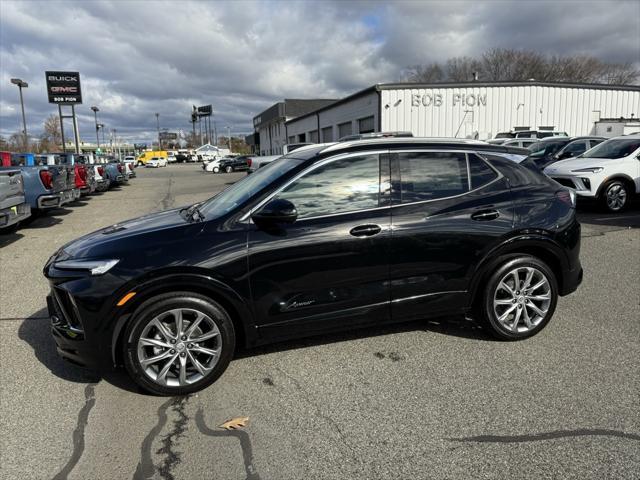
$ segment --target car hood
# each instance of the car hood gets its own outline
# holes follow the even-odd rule
[[[109,256],[118,256],[124,253],[129,253],[134,250],[142,250],[155,246],[169,236],[168,230],[183,228],[201,230],[203,223],[189,223],[180,212],[180,208],[170,210],[151,214],[136,218],[107,227],[88,234],[73,241],[63,246],[60,253],[65,259],[92,258],[105,258]]]
[[[610,164],[619,161],[619,159],[593,158],[573,158],[555,162],[544,169],[544,174],[570,174],[574,170],[585,168],[602,167],[606,167]]]

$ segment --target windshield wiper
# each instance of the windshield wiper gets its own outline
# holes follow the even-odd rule
[[[185,212],[185,219],[188,221],[204,221],[205,217],[199,209],[200,202],[187,207],[183,208],[179,211],[181,215]]]

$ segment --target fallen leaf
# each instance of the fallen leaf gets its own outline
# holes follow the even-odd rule
[[[218,427],[227,430],[233,430],[245,427],[248,421],[249,421],[249,417],[235,417],[225,422]]]

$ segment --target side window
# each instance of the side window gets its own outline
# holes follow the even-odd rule
[[[571,143],[568,147],[567,147],[565,151],[576,155],[582,153],[586,150],[586,146],[584,141],[579,141]]]
[[[476,189],[496,179],[498,175],[486,162],[477,156],[472,154],[468,155],[471,184],[471,189]]]
[[[590,140],[590,148],[594,147],[599,144],[602,143],[603,140],[592,140],[594,139]]]
[[[379,156],[377,154],[356,156],[334,161],[313,170],[291,184],[278,194],[276,198],[289,200],[296,206],[298,213],[298,218],[303,218],[375,208],[382,205],[380,197],[380,173]],[[389,189],[388,178],[383,181],[383,188]]]
[[[465,154],[456,152],[417,152],[413,153],[399,153],[398,158],[400,170],[401,188],[401,203],[409,203],[419,201],[431,200],[453,196],[467,192],[469,188]]]

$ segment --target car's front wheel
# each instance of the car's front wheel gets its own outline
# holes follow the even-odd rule
[[[601,201],[604,208],[611,212],[619,212],[623,210],[627,204],[628,196],[629,194],[627,186],[622,180],[613,180],[604,186],[602,192]]]
[[[219,167],[214,167],[212,170],[213,173],[219,173],[220,170]]]
[[[557,282],[555,276],[549,267],[543,262],[535,257],[523,255],[506,259],[499,266],[490,277],[484,288],[482,300],[479,313],[485,325],[493,335],[501,339],[510,340],[518,340],[535,335],[545,327],[552,317],[556,307],[558,292]]]
[[[162,395],[185,395],[202,389],[213,383],[226,369],[233,355],[235,344],[235,335],[232,321],[222,306],[203,296],[187,292],[176,292],[155,297],[143,303],[134,313],[125,333],[125,367],[135,382],[146,391]]]

